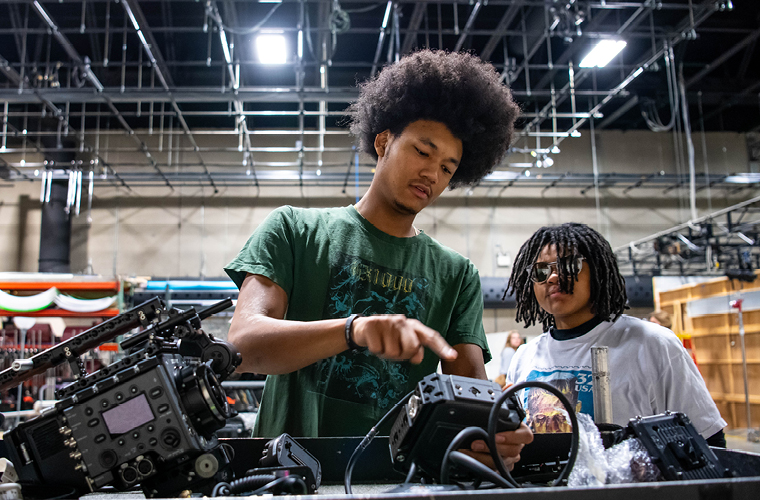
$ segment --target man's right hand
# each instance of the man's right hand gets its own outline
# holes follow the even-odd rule
[[[457,358],[457,351],[448,344],[438,332],[426,326],[416,319],[411,319],[401,315],[375,315],[366,317],[357,317],[352,324],[352,338],[356,344],[367,347],[370,352],[381,358],[397,360],[408,360],[415,364],[421,363],[424,356],[424,347],[429,348],[443,360],[451,361]]]

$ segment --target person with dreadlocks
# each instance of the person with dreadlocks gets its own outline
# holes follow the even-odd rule
[[[594,415],[591,367],[591,347],[608,346],[613,423],[625,426],[631,418],[659,414],[669,410],[687,414],[697,430],[711,445],[726,446],[723,429],[726,425],[710,395],[698,370],[677,338],[668,330],[658,325],[622,314],[627,302],[625,283],[610,245],[599,233],[585,224],[567,223],[541,228],[521,247],[515,260],[507,291],[514,294],[517,306],[516,319],[528,327],[540,321],[545,332],[520,348],[514,356],[507,374],[507,382],[511,384],[536,380],[552,384],[565,394],[578,412]],[[527,389],[521,395],[533,432],[567,432],[571,429],[565,410],[556,397],[539,389]]]
[[[483,305],[479,274],[471,261],[442,245],[413,225],[417,214],[436,200],[447,187],[473,185],[495,168],[508,149],[519,109],[494,67],[471,54],[421,50],[389,66],[361,87],[358,100],[350,107],[351,131],[358,139],[358,148],[376,161],[375,175],[368,190],[357,204],[338,208],[309,208],[281,207],[271,213],[225,270],[241,290],[227,339],[238,347],[244,359],[239,370],[268,374],[253,435],[272,438],[286,432],[296,437],[362,436],[425,376],[435,372],[440,361],[443,373],[486,379],[484,363],[490,360],[482,319]],[[522,446],[533,438],[524,424],[519,430],[498,434],[499,452],[509,464],[517,460]],[[490,460],[484,440],[473,442],[470,454],[487,464]]]

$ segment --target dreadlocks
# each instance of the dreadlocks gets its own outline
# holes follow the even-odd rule
[[[585,224],[575,223],[567,223],[560,225],[543,227],[534,233],[531,238],[522,245],[515,260],[506,293],[514,293],[517,305],[516,320],[524,323],[526,327],[533,325],[537,320],[541,322],[545,332],[555,325],[554,318],[540,307],[534,293],[533,283],[530,277],[530,268],[536,261],[543,248],[548,245],[555,245],[557,256],[582,255],[590,268],[590,299],[592,306],[591,311],[598,317],[614,321],[620,316],[626,307],[627,297],[624,280],[619,271],[616,259],[608,242],[596,231]],[[575,259],[558,259],[559,287],[562,292],[571,294],[580,269],[576,268]]]

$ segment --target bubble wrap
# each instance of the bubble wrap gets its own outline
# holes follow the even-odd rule
[[[660,475],[659,471],[654,465],[645,449],[638,439],[628,439],[617,445],[605,450],[597,427],[588,415],[581,413],[577,415],[579,426],[579,450],[574,467],[568,479],[568,487],[596,486],[607,484],[614,484],[657,481]]]

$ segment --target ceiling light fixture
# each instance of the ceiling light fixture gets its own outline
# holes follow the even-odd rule
[[[264,64],[284,64],[287,60],[287,53],[285,37],[281,34],[261,34],[256,39],[256,48],[260,62]]]
[[[627,44],[625,41],[620,40],[604,39],[599,42],[591,51],[588,55],[584,57],[579,66],[583,68],[600,67],[606,66]]]

